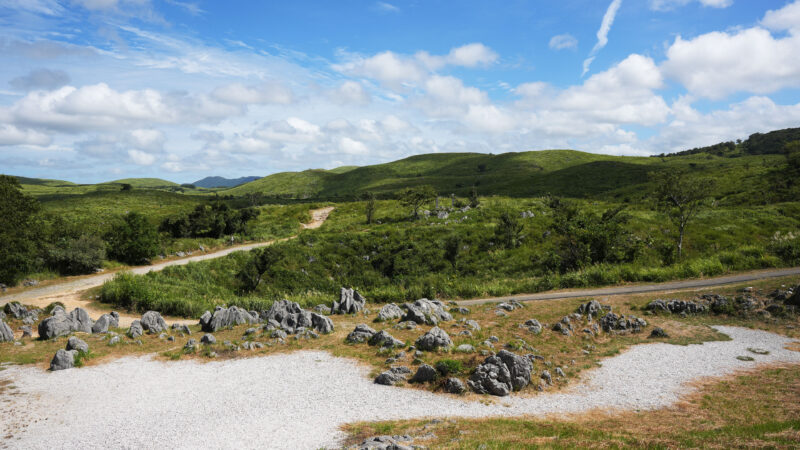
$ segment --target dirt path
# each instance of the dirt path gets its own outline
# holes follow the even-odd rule
[[[81,298],[81,292],[101,285],[114,277],[115,272],[82,277],[71,281],[26,290],[17,293],[0,297],[0,306],[12,301],[18,301],[28,305],[44,307],[55,301],[62,302],[68,310],[78,307],[86,309],[92,317],[97,317],[110,311],[107,305],[99,305]],[[154,271],[159,271],[170,266],[183,265],[193,262],[217,258],[225,256],[236,251],[246,251],[294,238],[294,236],[289,238],[235,246],[214,252],[176,260],[167,261],[147,266],[134,267],[129,271],[135,274],[143,274]],[[309,223],[301,224],[302,229],[318,229],[326,220],[335,207],[327,207],[310,211],[312,219]],[[128,326],[132,320],[138,319],[139,316],[120,313],[120,327]],[[165,318],[169,323],[185,321],[187,319],[175,318]]]
[[[655,292],[666,292],[719,286],[796,275],[800,275],[800,266],[792,268],[763,270],[732,275],[701,279],[685,280],[651,284],[628,285],[603,288],[596,288],[562,291],[551,291],[535,294],[522,294],[509,296],[464,300],[456,302],[461,305],[473,305],[485,303],[496,303],[514,300],[524,302],[582,297],[611,296]]]

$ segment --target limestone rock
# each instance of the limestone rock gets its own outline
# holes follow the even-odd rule
[[[423,299],[418,300],[413,303],[407,303],[402,306],[407,311],[401,321],[412,321],[418,324],[436,325],[440,322],[453,320],[452,315],[445,310],[445,305],[441,301],[435,300]]]
[[[84,353],[88,353],[89,349],[88,345],[85,341],[73,336],[68,339],[66,350],[75,350]]]
[[[453,345],[452,341],[446,332],[438,327],[435,327],[418,338],[415,344],[415,347],[423,351],[434,351],[440,348],[448,348]]]
[[[476,368],[468,381],[469,386],[477,393],[505,396],[511,392],[520,390],[530,383],[532,364],[528,358],[520,356],[502,349],[497,355],[486,358],[484,362]]]
[[[68,369],[74,367],[75,359],[78,352],[77,350],[71,350],[59,349],[54,356],[51,362],[50,367],[50,371],[55,371]]]
[[[397,305],[393,303],[390,303],[383,306],[379,311],[376,320],[380,322],[387,321],[395,319],[399,319],[403,317],[403,310]]]
[[[14,341],[14,335],[13,331],[4,321],[0,320],[0,342],[10,342]]]
[[[143,335],[144,331],[142,324],[140,320],[134,320],[131,324],[127,333],[128,336],[133,339],[137,338]]]
[[[340,291],[340,297],[338,301],[334,301],[331,310],[331,314],[351,314],[359,312],[364,309],[366,299],[359,293],[353,289],[350,289],[342,287]]]
[[[423,383],[435,381],[438,376],[438,374],[435,368],[427,364],[422,364],[414,375],[410,380],[410,382],[415,383]]]
[[[401,347],[405,345],[404,342],[397,339],[392,336],[387,332],[382,330],[382,331],[375,333],[369,340],[369,345],[373,346],[388,347]]]
[[[167,325],[165,321],[159,312],[153,311],[146,311],[142,316],[140,321],[142,328],[150,334],[157,334],[167,330],[168,329]]]
[[[236,306],[232,306],[228,308],[217,307],[212,315],[208,311],[201,316],[200,323],[202,330],[206,332],[216,332],[223,329],[227,329],[237,325],[246,324],[253,324],[259,321],[258,317],[255,317],[245,310]]]
[[[355,327],[355,329],[349,333],[345,340],[346,342],[351,343],[360,343],[364,342],[369,341],[376,332],[376,331],[365,324],[360,324]]]

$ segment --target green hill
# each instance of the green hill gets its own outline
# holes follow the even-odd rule
[[[169,187],[177,187],[179,184],[158,178],[128,178],[126,179],[122,179],[106,182],[100,184],[116,184],[120,185],[124,184],[128,184],[135,188],[142,188],[153,189]]]
[[[687,170],[696,176],[715,178],[719,195],[739,200],[758,201],[769,193],[769,175],[786,162],[783,155],[747,155],[734,158],[709,154],[693,154],[667,158],[612,156],[568,150],[548,150],[502,154],[454,153],[419,155],[388,163],[355,168],[341,173],[319,170],[278,173],[228,190],[220,191],[221,195],[241,195],[258,192],[268,196],[291,198],[351,199],[368,190],[383,196],[389,196],[408,186],[430,184],[443,196],[451,193],[466,197],[474,185],[481,195],[501,195],[524,197],[550,194],[571,197],[606,199],[615,198],[640,198],[647,187],[649,172],[664,170]]]

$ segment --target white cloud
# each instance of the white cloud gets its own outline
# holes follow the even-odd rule
[[[684,6],[694,1],[698,1],[703,7],[726,8],[733,4],[733,0],[650,0],[650,9],[657,11],[668,11],[676,8],[677,7]]]
[[[756,27],[733,32],[714,32],[702,35],[690,40],[685,40],[679,36],[667,51],[667,59],[662,65],[665,75],[680,81],[692,94],[713,99],[721,99],[730,94],[738,92],[748,92],[760,94],[772,93],[784,88],[800,86],[800,35],[795,34],[782,38],[775,38],[765,29]]]
[[[149,152],[158,152],[162,150],[166,139],[165,135],[160,130],[150,129],[135,129],[130,132],[130,142],[136,149]]]
[[[489,103],[489,98],[487,94],[479,89],[474,87],[465,86],[460,79],[450,76],[434,75],[424,82],[424,95],[411,100],[411,104],[423,110],[430,117],[462,117],[469,109],[470,105],[484,105]]]
[[[576,49],[578,45],[578,40],[573,35],[569,34],[561,34],[552,37],[549,42],[549,47],[555,50],[572,49]]]
[[[237,105],[258,104],[281,104],[285,105],[293,102],[293,94],[290,88],[279,82],[267,82],[256,85],[247,86],[241,83],[237,82],[216,88],[211,94],[215,99],[225,103]]]
[[[510,131],[517,124],[512,116],[493,105],[470,105],[464,119],[465,123],[479,130],[494,133],[500,133]]]
[[[20,124],[77,133],[82,130],[113,129],[139,124],[186,124],[213,121],[226,117],[242,114],[242,108],[222,104],[202,96],[191,96],[184,94],[165,95],[153,89],[116,91],[104,83],[79,87],[68,86],[52,91],[33,91],[9,107],[9,113],[13,121]]]
[[[385,2],[380,1],[375,3],[375,5],[378,10],[385,12],[395,13],[400,12],[400,9],[396,6],[392,4]]]
[[[447,55],[433,55],[424,51],[418,52],[412,56],[398,54],[390,51],[385,51],[369,57],[350,55],[348,61],[332,66],[336,70],[351,75],[367,77],[378,81],[394,89],[400,89],[409,83],[418,83],[423,81],[434,72],[448,66],[455,66],[472,68],[481,66],[485,66],[495,63],[499,57],[495,51],[480,43],[472,43],[451,49]]]
[[[329,98],[335,103],[344,105],[345,104],[365,105],[370,103],[371,99],[370,95],[364,88],[362,84],[356,81],[348,80],[339,85],[339,86],[328,93]]]
[[[13,125],[7,124],[0,124],[0,146],[26,145],[43,146],[51,145],[52,139],[49,135],[33,130],[19,128]]]
[[[622,0],[612,0],[603,17],[600,28],[597,33],[597,41],[589,57],[584,61],[583,68],[583,76],[587,73],[597,53],[608,44],[608,35],[615,19],[617,13],[622,4]]]
[[[147,166],[151,165],[155,162],[156,158],[154,155],[144,152],[137,150],[129,150],[128,153],[129,159],[132,163],[143,166]]]
[[[348,137],[342,137],[339,141],[339,148],[343,154],[357,155],[361,155],[369,153],[367,146],[363,143],[359,141],[352,139]]]
[[[794,3],[788,4],[784,7],[780,9],[767,11],[761,22],[764,26],[770,29],[779,31],[788,30],[792,31],[796,33],[800,32],[800,1],[795,1]]]

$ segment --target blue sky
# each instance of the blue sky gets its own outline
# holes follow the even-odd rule
[[[606,154],[651,155],[744,137],[749,134],[800,125],[800,0],[636,0],[382,1],[223,2],[170,0],[0,0],[0,173],[93,182],[129,177],[154,176],[187,183],[207,175],[238,176],[384,162],[420,153],[464,151],[494,152],[568,148]]]

